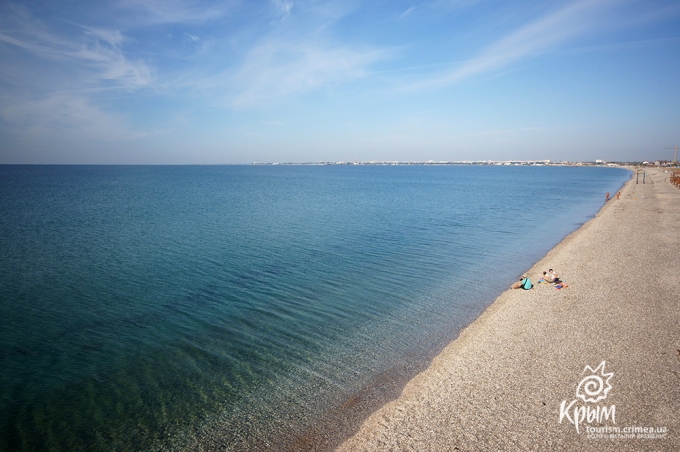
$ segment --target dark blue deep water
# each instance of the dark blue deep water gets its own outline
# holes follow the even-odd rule
[[[631,174],[623,169],[581,167],[385,166],[120,166],[0,166],[0,450],[163,450],[219,447],[229,450],[279,449],[294,443],[325,419],[333,419],[343,405],[381,376],[410,361],[426,361],[482,311],[529,266],[600,209],[607,191],[615,193]]]

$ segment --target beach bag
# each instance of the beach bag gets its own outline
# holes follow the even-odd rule
[[[533,288],[533,284],[531,282],[529,278],[525,278],[521,287],[525,290],[529,290]]]

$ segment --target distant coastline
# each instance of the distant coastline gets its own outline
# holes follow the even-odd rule
[[[252,165],[263,165],[267,166],[284,165],[313,166],[430,166],[545,166],[585,166],[627,168],[638,166],[648,167],[677,167],[677,164],[670,161],[659,161],[649,162],[645,161],[635,162],[625,162],[621,161],[607,162],[598,160],[594,161],[562,161],[540,160],[506,160],[506,161],[494,160],[439,161],[429,160],[427,161],[339,161],[333,162],[329,161],[309,162],[253,162]]]
[[[103,163],[0,163],[0,167],[12,167],[25,166],[29,167],[50,166],[71,166],[75,167],[84,166],[136,166],[140,167],[153,166],[281,166],[540,166],[538,167],[549,166],[561,167],[565,166],[580,167],[600,167],[623,168],[633,170],[637,167],[648,168],[680,168],[678,164],[667,160],[645,161],[566,161],[534,160],[476,160],[454,161],[382,161],[373,160],[369,161],[328,161],[306,162],[262,162],[240,163],[189,163],[171,164]]]

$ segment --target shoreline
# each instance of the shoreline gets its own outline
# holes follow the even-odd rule
[[[399,395],[364,419],[362,426],[336,450],[546,450],[550,449],[673,450],[680,444],[680,342],[676,329],[680,321],[680,243],[680,190],[663,180],[669,176],[662,168],[648,171],[652,183],[635,184],[634,173],[622,188],[620,200],[614,195],[591,220],[570,234],[526,272],[536,285],[534,291],[506,290],[480,316],[443,349],[425,369],[401,387]],[[617,406],[616,423],[592,423],[589,427],[637,425],[666,428],[664,438],[587,438],[564,418],[559,422],[561,401],[574,398],[574,390],[588,364],[594,369],[604,360],[607,372],[613,372],[611,393],[606,401]],[[559,291],[549,284],[536,284],[540,273],[553,267],[570,286]],[[326,440],[297,443],[294,447],[328,449],[340,441]]]

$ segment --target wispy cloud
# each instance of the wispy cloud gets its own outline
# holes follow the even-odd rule
[[[79,139],[91,140],[112,141],[142,137],[140,133],[131,131],[128,127],[123,118],[106,112],[94,105],[88,97],[71,93],[54,93],[39,99],[19,99],[5,98],[0,109],[0,119],[5,123],[12,126],[15,132],[28,136],[38,135],[47,138],[59,140],[64,139],[72,140],[74,132]]]
[[[189,24],[199,24],[223,18],[228,16],[236,5],[241,2],[236,0],[228,1],[198,1],[176,0],[121,0],[117,3],[120,8],[136,12],[140,15],[139,20],[139,24],[176,24],[180,23]]]
[[[235,107],[243,107],[257,105],[263,101],[336,83],[343,83],[364,77],[370,72],[368,68],[373,63],[387,57],[387,52],[379,50],[364,50],[343,46],[322,45],[309,42],[293,41],[284,42],[269,40],[252,48],[238,68],[223,75],[222,82],[233,89],[228,105]]]
[[[466,61],[448,73],[413,84],[409,88],[438,87],[455,84],[469,78],[486,73],[499,70],[519,61],[534,57],[574,38],[590,32],[596,29],[602,18],[610,8],[622,2],[617,0],[580,0],[536,20],[501,38],[484,49],[475,57]]]
[[[123,48],[130,41],[119,31],[114,29],[63,24],[56,29],[34,16],[23,6],[5,5],[4,16],[0,21],[0,57],[11,62],[0,70],[0,85],[2,89],[2,104],[0,110],[0,118],[5,125],[10,125],[16,135],[42,137],[47,140],[71,137],[81,139],[116,140],[123,136],[132,137],[140,135],[129,127],[123,116],[109,112],[96,99],[97,93],[113,91],[127,92],[148,86],[153,80],[151,68],[143,61],[129,58]]]
[[[398,15],[399,19],[403,19],[410,15],[413,11],[414,11],[415,7],[409,7],[409,8],[400,14]]]
[[[121,47],[125,39],[120,32],[113,30],[107,30],[87,28],[84,34],[92,39],[80,43],[79,51],[73,52],[73,56],[96,67],[102,79],[116,81],[121,87],[132,88],[144,86],[152,81],[151,70],[146,63],[140,60],[132,60],[126,57]]]
[[[151,70],[143,61],[130,59],[125,56],[122,47],[126,39],[119,31],[92,27],[80,27],[81,32],[74,36],[63,35],[52,31],[43,23],[29,14],[25,9],[15,9],[16,14],[6,18],[0,29],[0,41],[27,52],[47,63],[57,63],[62,71],[69,70],[75,82],[81,88],[92,88],[102,81],[114,82],[123,88],[134,88],[148,84],[151,79]]]
[[[42,58],[60,59],[64,55],[77,49],[69,41],[51,33],[48,26],[42,21],[33,16],[27,8],[21,5],[9,3],[3,5],[0,9],[0,41],[19,48]]]
[[[277,17],[281,20],[286,20],[290,15],[293,8],[293,5],[292,1],[284,0],[273,0],[273,2]]]
[[[185,32],[184,35],[189,41],[193,42],[197,42],[201,39],[199,37],[191,34],[187,32]]]

